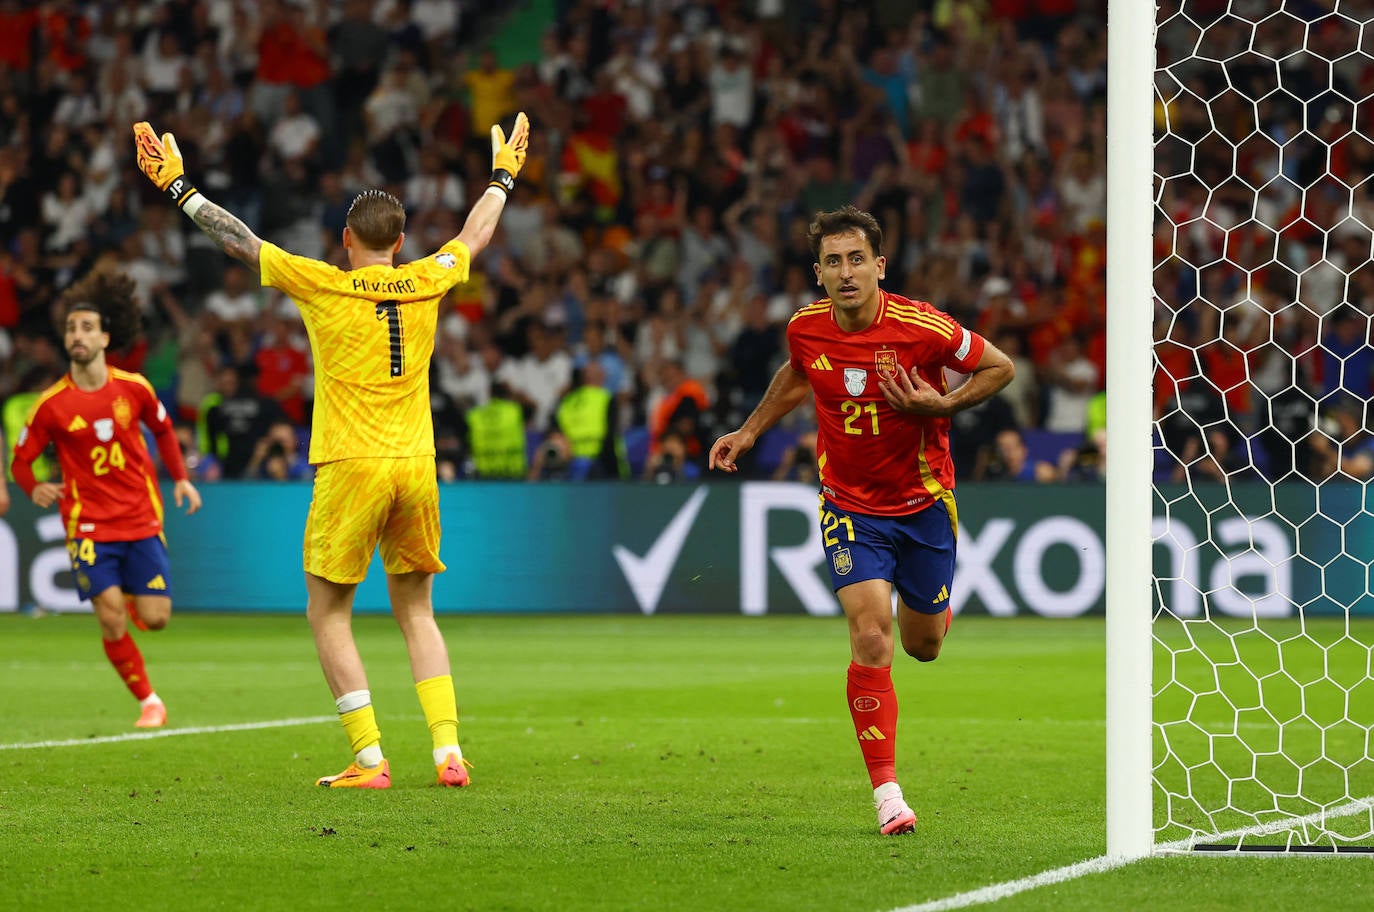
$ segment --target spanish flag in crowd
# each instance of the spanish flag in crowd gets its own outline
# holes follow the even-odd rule
[[[604,221],[611,217],[619,203],[622,193],[617,152],[610,138],[595,132],[581,132],[572,136],[562,152],[562,184],[565,202],[577,197],[584,189],[589,190],[599,218]]]

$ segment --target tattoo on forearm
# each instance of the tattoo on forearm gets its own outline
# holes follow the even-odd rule
[[[218,205],[206,200],[194,215],[193,220],[224,252],[241,260],[255,264],[261,247],[261,242],[240,219]]]

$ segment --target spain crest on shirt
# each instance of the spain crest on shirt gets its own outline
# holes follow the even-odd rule
[[[128,399],[122,396],[118,396],[113,400],[112,407],[114,419],[121,429],[125,429],[129,428],[133,420],[133,410],[131,404]]]
[[[895,350],[886,349],[875,352],[876,369],[880,376],[891,376],[895,374],[898,369],[896,354]]]

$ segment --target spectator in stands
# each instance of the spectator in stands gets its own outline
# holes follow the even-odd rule
[[[88,199],[83,195],[78,174],[72,171],[64,171],[59,178],[55,189],[42,196],[42,218],[47,231],[44,250],[55,253],[69,251],[78,239],[86,235],[95,214]]]
[[[393,66],[385,72],[363,106],[363,114],[366,125],[366,143],[371,165],[386,183],[403,183],[412,172],[419,141],[420,113],[419,108],[407,85],[408,73],[398,66]]]
[[[345,0],[340,20],[328,30],[327,39],[331,57],[336,63],[333,90],[334,105],[340,135],[346,137],[357,136],[362,130],[362,104],[376,86],[388,52],[387,34],[372,21],[371,4],[366,0]]]
[[[531,428],[547,428],[559,399],[571,384],[573,359],[564,342],[565,335],[561,327],[532,320],[527,329],[528,352],[521,358],[504,362],[495,376],[506,384],[510,394],[528,409]]]
[[[988,465],[998,454],[997,443],[999,435],[1009,430],[1020,431],[1009,401],[1002,396],[994,395],[972,407],[963,410],[950,417],[950,435],[949,444],[957,479],[980,479],[986,475]]]
[[[1225,425],[1226,414],[1224,401],[1214,386],[1205,382],[1193,382],[1179,387],[1178,391],[1163,407],[1159,425],[1163,446],[1168,458],[1168,480],[1179,482],[1187,480],[1192,472],[1211,480],[1219,480],[1224,474],[1220,460],[1233,458],[1234,442],[1230,436],[1234,431]]]
[[[665,484],[695,480],[700,477],[701,469],[698,461],[689,456],[688,449],[683,437],[676,431],[671,429],[658,438],[658,448],[646,465],[644,479],[657,484]]]
[[[302,108],[299,91],[293,90],[284,94],[282,115],[274,122],[268,134],[268,146],[282,162],[302,162],[309,166],[316,162],[322,134],[318,121]]]
[[[1362,399],[1371,398],[1371,386],[1374,382],[1374,348],[1370,344],[1372,319],[1352,306],[1345,305],[1335,309],[1325,320],[1321,340],[1321,390],[1324,397],[1343,394]]]
[[[777,467],[772,474],[773,481],[792,481],[813,484],[818,481],[816,458],[817,432],[813,429],[809,429],[799,434],[795,443],[785,449]]]
[[[1369,403],[1346,394],[1325,402],[1320,411],[1321,419],[1310,441],[1315,455],[1312,474],[1307,480],[1319,483],[1338,475],[1350,480],[1365,481],[1374,478],[1374,436],[1370,430]]]
[[[256,380],[251,371],[241,371],[231,365],[220,369],[217,384],[218,401],[208,408],[205,419],[209,452],[220,461],[225,479],[244,478],[256,447],[273,423],[282,420],[284,416],[279,406],[271,399],[259,395],[256,389]]]
[[[1040,389],[1036,378],[1033,363],[1023,352],[1024,340],[1020,333],[1007,330],[995,334],[991,340],[1012,360],[1016,373],[1014,379],[996,395],[1009,403],[1015,423],[1022,428],[1039,427],[1040,401]]]
[[[56,363],[35,363],[26,370],[20,378],[16,390],[5,399],[0,411],[0,429],[7,440],[18,441],[30,413],[44,390],[48,389],[63,373]],[[58,471],[56,466],[47,456],[42,456],[32,462],[32,471],[39,482],[56,480]],[[12,447],[2,452],[6,477],[13,478],[11,467],[14,453]]]
[[[1031,460],[1024,436],[1018,428],[1010,427],[997,432],[994,439],[994,447],[983,468],[981,481],[1036,482],[1055,480],[1056,474],[1054,466],[1044,462]]]
[[[526,424],[526,411],[503,380],[497,379],[492,384],[490,397],[485,404],[466,410],[466,447],[472,461],[472,474],[479,479],[517,480],[525,478],[528,470]]]
[[[1047,406],[1044,426],[1047,430],[1063,432],[1083,432],[1086,426],[1088,401],[1099,388],[1098,367],[1084,355],[1082,341],[1072,333],[1063,338],[1045,367],[1043,376],[1047,391]]]
[[[469,346],[467,341],[446,332],[440,336],[434,362],[438,371],[436,380],[438,386],[453,402],[456,408],[463,411],[486,402],[489,397],[492,378],[483,361]],[[492,350],[499,363],[500,353],[492,346]]]
[[[313,479],[313,470],[301,448],[293,422],[289,420],[277,420],[270,424],[266,433],[255,445],[250,459],[244,470],[243,477],[254,479],[280,481],[297,481]]]
[[[298,425],[308,425],[307,408],[307,387],[310,375],[310,362],[307,353],[308,344],[300,337],[300,320],[280,312],[265,316],[266,329],[254,356],[258,393],[276,402],[291,423]]]
[[[761,292],[755,292],[746,302],[742,329],[735,337],[727,355],[729,395],[744,412],[752,411],[761,398],[782,358],[782,333],[778,326],[769,321],[767,297]]]
[[[705,431],[703,427],[705,415],[710,406],[709,397],[700,382],[686,373],[681,363],[674,360],[663,361],[659,371],[658,390],[649,423],[651,457],[656,457],[662,451],[664,438],[671,432],[684,448],[686,459],[698,463],[705,452]]]
[[[515,78],[513,70],[500,66],[495,48],[488,46],[480,52],[477,68],[467,70],[466,83],[471,97],[470,112],[473,135],[483,136],[491,124],[502,122],[516,107],[515,90]]]
[[[561,440],[561,449],[568,467],[568,477],[575,480],[624,478],[627,471],[620,434],[619,402],[607,385],[608,379],[599,361],[591,360],[575,371],[573,388],[562,397],[555,414],[555,423],[546,439]]]
[[[209,328],[216,329],[235,324],[250,324],[255,322],[261,310],[261,294],[251,281],[251,275],[241,264],[234,262],[224,269],[221,287],[209,293],[205,299],[204,310],[210,319]]]
[[[198,483],[219,481],[222,477],[222,469],[217,459],[213,456],[202,452],[199,445],[198,434],[195,421],[179,418],[174,423],[174,428],[188,476],[192,482]],[[159,460],[160,476],[166,480],[172,478]]]

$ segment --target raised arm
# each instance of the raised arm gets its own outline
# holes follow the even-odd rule
[[[183,160],[172,132],[164,133],[160,140],[148,122],[139,122],[133,126],[138,167],[160,190],[165,192],[220,249],[257,271],[262,241],[238,217],[208,200],[185,176]]]
[[[517,116],[509,141],[500,125],[492,125],[491,130],[493,169],[488,188],[473,206],[458,237],[468,248],[471,256],[475,257],[489,243],[510,192],[526,158],[529,134],[529,121],[522,111]]]

